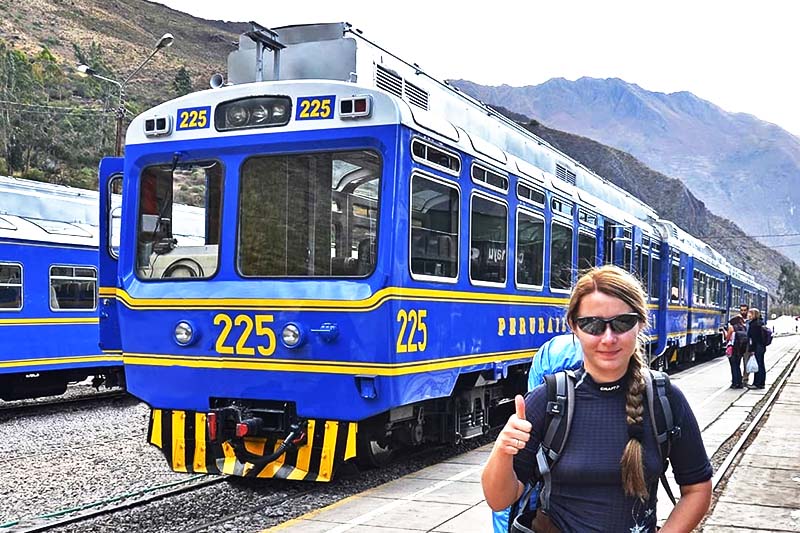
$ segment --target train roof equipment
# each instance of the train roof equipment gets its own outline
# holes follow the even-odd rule
[[[403,121],[425,130],[431,137],[457,144],[466,151],[509,171],[543,184],[552,176],[554,181],[572,185],[582,191],[581,198],[594,197],[642,221],[654,222],[658,217],[654,209],[628,192],[605,179],[489,106],[425,72],[419,65],[405,61],[370,41],[347,22],[280,27],[271,30],[252,22],[253,30],[240,36],[239,49],[230,54],[228,60],[228,81],[222,85],[217,75],[214,87],[236,85],[264,81],[330,80],[350,84],[358,82],[360,88],[366,86],[393,96],[406,104],[398,106]],[[129,135],[133,132],[135,142],[136,128],[132,124]]]

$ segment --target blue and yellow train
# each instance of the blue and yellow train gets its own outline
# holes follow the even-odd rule
[[[733,268],[718,254],[659,216],[649,207],[486,106],[380,48],[344,23],[269,29],[254,26],[229,59],[228,82],[215,75],[211,88],[154,107],[133,120],[127,132],[124,158],[105,158],[101,165],[101,203],[122,183],[121,225],[110,225],[116,211],[107,206],[101,215],[101,237],[100,256],[101,341],[106,351],[123,354],[129,391],[152,406],[149,441],[162,450],[173,470],[326,481],[343,460],[380,465],[396,447],[473,438],[506,418],[514,394],[524,389],[531,358],[545,340],[568,329],[563,316],[571,285],[581,269],[611,261],[639,275],[649,292],[653,324],[650,349],[653,365],[667,366],[713,352],[721,346],[720,326],[745,297],[763,308],[766,290]]]
[[[98,254],[97,192],[4,177],[0,177],[0,355],[0,400],[14,400],[62,394],[70,382],[80,381],[92,376],[94,384],[123,385],[124,379],[121,354],[102,353],[98,346],[97,270]]]

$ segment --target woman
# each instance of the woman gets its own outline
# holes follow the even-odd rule
[[[735,342],[740,334],[742,339],[746,334],[746,328],[745,317],[736,314],[730,321],[728,327],[725,337],[726,343],[732,348],[732,352],[728,357],[731,369],[731,388],[738,389],[743,388],[743,382],[747,383],[748,378],[746,372],[743,374],[742,363],[741,365],[742,358],[746,353],[747,347],[747,343]]]
[[[750,309],[748,312],[748,323],[749,321],[748,335],[750,346],[750,351],[752,351],[758,366],[758,371],[754,374],[753,385],[747,385],[751,389],[764,389],[765,385],[766,375],[765,360],[764,360],[766,348],[763,337],[762,328],[763,324],[759,309]]]
[[[656,496],[661,463],[646,404],[643,372],[647,371],[643,349],[648,314],[645,295],[636,278],[614,266],[603,266],[582,276],[573,291],[567,314],[568,323],[580,342],[584,355],[575,390],[575,408],[568,443],[551,473],[552,484],[547,517],[540,510],[534,525],[551,522],[556,531],[567,532],[602,531],[651,532],[656,530]],[[517,410],[499,434],[482,476],[482,484],[487,503],[494,510],[503,509],[518,499],[526,482],[530,480],[544,424],[546,389],[540,385],[524,399],[516,397]],[[673,385],[673,413],[683,435],[673,443],[669,457],[682,497],[660,531],[664,532],[690,532],[699,522],[710,505],[712,470],[704,448],[696,420],[682,393]]]

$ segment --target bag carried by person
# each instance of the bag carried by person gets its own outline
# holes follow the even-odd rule
[[[537,466],[532,480],[526,486],[520,499],[512,505],[509,523],[509,533],[529,533],[537,512],[546,514],[549,510],[549,500],[551,489],[551,471],[565,447],[569,433],[574,411],[574,390],[577,379],[574,371],[568,370],[545,376],[548,403],[543,432],[544,436],[537,452],[536,459]],[[668,467],[672,441],[680,437],[681,429],[675,423],[670,402],[671,390],[668,374],[650,369],[644,372],[646,389],[646,397],[653,431],[657,442],[662,464],[660,479],[671,501],[677,503],[665,474]],[[539,508],[535,511],[529,510],[530,498],[530,489],[541,481],[543,485],[539,498]]]
[[[762,336],[763,342],[765,347],[770,345],[772,341],[773,337],[773,333],[771,329],[766,326],[762,326]]]
[[[733,344],[728,344],[726,347],[725,351],[725,355],[730,358],[733,354]]]
[[[751,374],[755,374],[759,370],[758,368],[758,364],[755,355],[751,355],[746,364],[746,371]]]
[[[733,352],[737,355],[744,355],[749,346],[749,341],[745,324],[738,320],[733,326],[734,330],[733,341]]]

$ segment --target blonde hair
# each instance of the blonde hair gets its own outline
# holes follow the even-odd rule
[[[644,349],[646,340],[644,333],[648,327],[648,317],[646,293],[638,280],[629,273],[613,265],[608,265],[590,270],[580,277],[572,292],[567,313],[568,322],[573,330],[581,301],[586,296],[595,292],[600,292],[625,302],[639,318],[640,328],[634,352],[630,358],[627,372],[626,419],[628,426],[639,426],[638,435],[642,434],[645,393],[645,381],[644,372],[649,371]],[[647,500],[649,493],[644,474],[643,448],[640,441],[631,435],[620,460],[624,492],[628,495]],[[628,433],[637,434],[636,430]]]
[[[761,314],[759,310],[755,308],[751,308],[753,309],[749,309],[748,313],[752,313],[754,321],[755,320],[760,320],[761,318]]]

